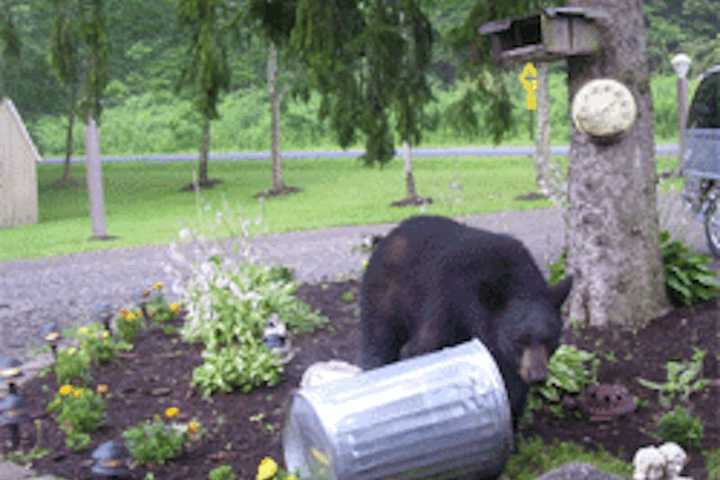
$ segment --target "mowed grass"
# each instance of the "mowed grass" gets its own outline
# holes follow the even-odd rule
[[[485,158],[454,157],[450,158],[416,158],[414,164],[414,173],[419,194],[432,197],[436,202],[424,209],[416,207],[397,208],[389,204],[406,196],[401,160],[396,160],[383,168],[365,168],[356,159],[291,159],[284,162],[285,184],[302,188],[302,192],[288,196],[267,199],[262,204],[253,196],[271,186],[271,170],[269,161],[210,161],[209,176],[223,181],[219,186],[201,192],[199,201],[220,209],[225,202],[243,217],[253,219],[262,213],[262,232],[279,232],[347,225],[393,222],[421,212],[450,215],[460,215],[551,206],[549,201],[518,202],[515,197],[535,190],[533,164],[531,158]],[[73,165],[72,175],[81,182],[77,187],[60,189],[53,185],[62,173],[62,165],[41,164],[38,169],[40,222],[35,225],[0,230],[0,260],[43,257],[92,250],[167,243],[176,238],[180,227],[196,222],[198,199],[194,193],[179,190],[192,180],[193,163],[128,162],[104,164],[103,171],[108,234],[119,238],[109,241],[90,241],[91,231],[84,165]]]
[[[211,161],[209,167],[210,177],[222,180],[221,184],[212,189],[202,191],[199,198],[193,193],[179,190],[191,181],[195,162],[164,163],[150,162],[106,163],[103,168],[108,234],[119,238],[109,241],[90,241],[91,231],[84,165],[73,165],[72,176],[80,182],[78,187],[60,189],[54,186],[62,171],[62,165],[41,164],[38,169],[40,222],[35,225],[0,230],[0,261],[51,256],[101,249],[164,244],[176,238],[180,227],[197,224],[198,204],[208,204],[218,210],[226,203],[245,218],[254,219],[262,214],[263,221],[255,233],[283,232],[336,226],[396,222],[414,214],[427,213],[455,216],[502,211],[549,207],[550,201],[521,201],[516,196],[536,191],[534,163],[530,157],[498,158],[450,157],[446,158],[415,158],[414,173],[419,195],[433,197],[434,203],[427,207],[391,207],[390,203],[406,196],[402,162],[396,159],[384,168],[365,168],[357,159],[291,159],[284,162],[285,184],[302,188],[300,193],[259,202],[254,195],[271,187],[271,170],[269,161]],[[659,162],[659,170],[668,168],[672,161],[665,158]]]

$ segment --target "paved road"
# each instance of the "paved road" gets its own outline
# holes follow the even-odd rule
[[[482,157],[503,156],[526,156],[534,154],[534,146],[500,146],[494,147],[480,146],[478,147],[439,147],[417,148],[413,149],[413,154],[418,157],[451,156],[478,156]],[[145,154],[143,155],[115,155],[103,156],[103,162],[145,161],[160,162],[184,162],[197,160],[197,154]],[[365,151],[354,149],[349,150],[329,151],[300,151],[294,150],[282,152],[283,158],[354,158],[362,155]],[[210,160],[261,160],[269,158],[270,153],[266,151],[260,152],[235,152],[211,153]],[[657,155],[676,155],[678,146],[671,144],[657,145],[656,151]],[[569,146],[552,146],[552,154],[566,156],[569,151]],[[63,157],[48,157],[44,162],[51,163],[63,163]],[[84,162],[84,157],[73,157],[71,161],[75,163]],[[400,155],[399,150],[395,154]]]

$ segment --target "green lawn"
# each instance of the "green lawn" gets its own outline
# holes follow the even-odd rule
[[[39,165],[40,222],[35,225],[0,231],[0,260],[48,256],[95,249],[166,243],[174,238],[183,223],[192,222],[197,216],[196,196],[192,193],[178,190],[191,180],[194,163],[131,163],[104,164],[105,195],[109,234],[119,236],[117,240],[105,242],[88,241],[91,233],[85,185],[72,189],[57,189],[52,185],[61,175],[61,165]],[[354,159],[291,159],[284,163],[286,183],[304,189],[300,194],[265,200],[263,228],[271,232],[299,230],[332,226],[397,221],[420,210],[416,208],[397,209],[388,206],[391,201],[399,199],[405,194],[401,162],[395,161],[382,170],[364,168]],[[433,213],[460,214],[548,206],[548,202],[521,202],[512,200],[514,196],[534,190],[532,162],[525,158],[454,158],[445,159],[416,159],[415,173],[419,194],[432,196],[437,202],[426,210]],[[225,201],[248,217],[255,218],[260,212],[260,205],[254,194],[270,186],[270,164],[266,161],[216,161],[210,163],[210,177],[222,179],[222,184],[201,194],[201,200],[218,207]],[[84,166],[74,165],[73,176],[84,181]],[[447,188],[452,181],[462,182],[462,191]]]
[[[52,185],[61,175],[61,165],[39,165],[40,222],[36,225],[0,230],[0,260],[41,257],[100,249],[166,243],[175,238],[180,228],[197,218],[198,212],[196,195],[178,190],[191,180],[194,163],[132,163],[104,164],[105,195],[109,234],[119,236],[116,240],[101,242],[88,240],[91,234],[83,165],[73,165],[73,176],[82,182],[79,188],[57,189]],[[362,167],[356,159],[291,159],[284,162],[285,183],[304,189],[300,194],[265,200],[262,229],[269,232],[291,231],[345,225],[393,222],[421,212],[420,208],[393,208],[388,204],[405,196],[401,161],[396,160],[383,169]],[[451,158],[415,158],[414,171],[419,194],[436,200],[425,212],[439,214],[458,215],[551,206],[549,201],[518,202],[514,197],[535,190],[533,162],[529,157],[502,158],[451,157]],[[210,176],[224,181],[218,187],[201,193],[201,200],[218,208],[225,202],[248,218],[256,218],[261,209],[255,193],[269,188],[271,182],[269,161],[210,161]],[[462,190],[448,188],[452,182],[461,183]]]

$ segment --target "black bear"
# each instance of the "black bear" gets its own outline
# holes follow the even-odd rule
[[[544,381],[547,374],[548,359],[557,348],[562,328],[560,309],[573,283],[570,276],[552,288],[548,285],[530,254],[521,242],[512,237],[466,226],[447,218],[436,216],[417,216],[404,221],[381,240],[370,257],[361,287],[361,365],[363,369],[373,369],[406,357],[422,354],[477,338],[491,351],[505,381],[514,421],[520,417],[524,408],[529,384]]]

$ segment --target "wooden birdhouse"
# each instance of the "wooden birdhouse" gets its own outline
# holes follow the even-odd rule
[[[600,50],[600,37],[596,23],[597,19],[605,17],[604,12],[595,9],[576,7],[544,8],[539,14],[515,19],[504,19],[483,24],[479,30],[480,34],[490,36],[492,57],[495,62],[502,63],[535,61],[546,62],[565,59],[570,56],[590,55]]]

